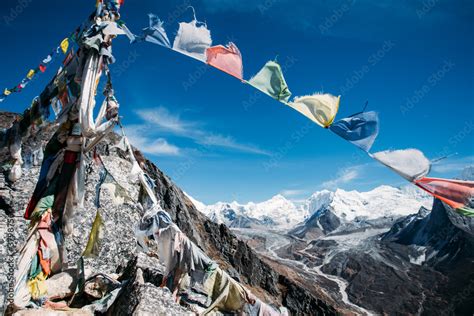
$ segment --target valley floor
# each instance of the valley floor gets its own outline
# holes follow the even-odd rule
[[[311,253],[312,245],[309,241],[306,247],[300,250],[295,250],[303,257],[295,258],[291,258],[290,249],[292,245],[304,243],[306,242],[296,239],[281,232],[268,230],[248,229],[239,228],[233,230],[238,236],[250,242],[257,252],[272,259],[282,264],[304,273],[305,277],[309,275],[323,288],[325,293],[335,301],[342,301],[347,309],[361,315],[375,315],[375,313],[351,302],[346,291],[348,283],[345,279],[324,272],[322,268],[332,260],[337,254],[341,252],[358,248],[364,251],[369,251],[367,240],[372,238],[386,231],[386,229],[370,229],[356,233],[330,236],[326,236],[320,239],[321,240],[336,242],[331,250],[324,253],[314,254]],[[255,243],[256,240],[260,241]]]

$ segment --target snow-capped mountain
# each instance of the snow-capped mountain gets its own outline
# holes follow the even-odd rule
[[[334,192],[325,190],[314,193],[306,202],[306,206],[310,215],[329,209],[339,218],[346,221],[352,221],[358,219],[362,219],[371,220],[383,217],[404,216],[418,212],[422,205],[430,209],[432,202],[432,198],[417,188],[407,186],[400,189],[389,186],[380,186],[369,192],[348,191],[338,189]]]
[[[474,165],[472,165],[463,169],[463,170],[461,173],[460,179],[463,180],[470,181],[474,181]]]
[[[296,204],[281,195],[277,195],[266,201],[259,203],[250,202],[246,204],[220,202],[212,205],[206,205],[190,197],[198,209],[212,220],[218,223],[223,223],[230,227],[241,228],[247,228],[259,226],[270,226],[277,229],[291,229],[298,225],[300,228],[313,220],[313,224],[319,227],[324,232],[332,231],[342,223],[347,223],[355,221],[367,221],[388,218],[394,219],[418,212],[421,207],[431,208],[432,200],[429,196],[413,187],[396,188],[388,186],[381,186],[371,191],[364,192],[340,190],[330,191],[326,190],[315,192],[305,202]],[[323,226],[324,219],[327,223]],[[329,221],[328,216],[333,217]]]
[[[304,208],[298,207],[292,202],[281,195],[277,195],[268,200],[260,203],[255,203],[251,202],[246,204],[240,204],[234,201],[230,203],[222,202],[207,206],[191,197],[190,198],[198,209],[216,223],[223,223],[230,227],[248,228],[258,226],[275,226],[275,228],[283,229],[284,228],[288,229],[303,221],[307,217],[308,213]]]
[[[334,192],[328,191],[315,192],[307,201],[306,206],[309,214],[312,214],[305,221],[290,231],[291,234],[301,238],[315,238],[320,235],[326,234],[336,231],[351,231],[369,227],[378,228],[389,228],[398,218],[417,213],[421,207],[431,210],[432,198],[422,191],[414,187],[408,186],[397,188],[389,186],[381,186],[367,192],[349,191],[338,189]]]

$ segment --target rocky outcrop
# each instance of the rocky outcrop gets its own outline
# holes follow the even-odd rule
[[[446,308],[458,315],[469,315],[474,309],[474,257],[474,219],[461,215],[438,200],[435,200],[432,212],[423,217],[419,215],[413,219],[402,229],[392,229],[383,236],[383,241],[405,245],[409,250],[422,249],[424,258],[423,265],[440,272],[447,277],[447,281],[442,284],[439,294],[447,298],[448,303]]]
[[[289,234],[297,237],[306,239],[313,240],[323,235],[331,232],[337,229],[341,224],[341,220],[328,209],[315,213],[301,224],[296,227],[289,232]]]
[[[458,214],[440,201],[435,199],[432,211],[424,216],[424,211],[418,214],[404,219],[405,226],[395,225],[390,231],[383,235],[382,240],[395,242],[400,244],[421,247],[425,248],[426,265],[437,267],[453,264],[454,261],[464,260],[464,258],[474,258],[474,230],[473,228],[474,219]]]
[[[163,277],[164,268],[156,258],[149,257],[142,253],[135,257],[130,261],[121,275],[120,280],[127,282],[112,306],[107,313],[109,315],[116,315],[120,316],[124,315],[168,315],[172,316],[177,315],[192,315],[194,314],[182,307],[175,302],[170,291],[165,287],[160,287]]]

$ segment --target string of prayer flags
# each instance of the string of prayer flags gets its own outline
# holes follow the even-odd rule
[[[207,64],[208,64],[230,75],[235,77],[240,80],[243,80],[243,66],[241,53],[235,44],[231,42],[226,46],[219,45],[208,48],[206,52],[207,58]]]
[[[5,88],[3,92],[0,95],[0,102],[3,102],[11,93],[16,92],[21,92],[29,83],[35,76],[38,72],[44,73],[46,70],[48,65],[54,60],[54,56],[60,52],[61,50],[65,55],[68,50],[70,45],[70,37],[63,40],[58,47],[49,54],[44,58],[43,58],[41,63],[35,68],[28,71],[25,77],[21,80],[19,84],[12,88]]]
[[[378,135],[379,131],[379,121],[377,112],[369,111],[371,112],[362,112],[346,118],[341,119],[330,126],[329,129],[333,132],[366,152],[370,150]]]
[[[335,118],[339,108],[340,100],[340,96],[334,96],[330,94],[314,94],[310,96],[297,97],[291,102],[287,104],[314,122],[322,127],[327,128],[332,124]]]
[[[283,74],[281,67],[276,61],[268,61],[262,69],[252,78],[247,82],[252,86],[257,89],[275,99],[281,102],[287,102],[291,96],[291,93],[285,80]]]

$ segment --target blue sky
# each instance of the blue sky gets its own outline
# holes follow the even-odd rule
[[[286,79],[294,96],[323,92],[342,95],[339,118],[358,112],[368,99],[369,109],[379,111],[382,130],[372,150],[419,148],[430,160],[453,152],[458,154],[434,166],[431,176],[453,177],[464,167],[474,163],[474,2],[455,0],[411,1],[406,0],[312,1],[269,0],[125,1],[121,13],[129,28],[136,33],[148,24],[147,12],[155,13],[163,19],[170,39],[174,38],[179,22],[192,20],[192,12],[185,7],[194,5],[199,20],[206,21],[215,44],[224,44],[230,40],[235,42],[243,54],[245,79],[250,78],[269,60],[277,56],[284,69]],[[207,204],[220,200],[261,201],[281,192],[291,199],[304,198],[314,191],[327,188],[367,190],[382,184],[403,185],[403,181],[387,169],[378,165],[352,145],[313,124],[303,116],[230,77],[189,58],[150,43],[131,45],[124,36],[114,41],[114,52],[117,62],[112,67],[113,80],[127,132],[136,146],[140,148],[185,191]],[[6,0],[0,4],[0,33],[2,37],[0,86],[9,87],[20,81],[30,67],[34,67],[92,11],[95,1]],[[51,67],[21,93],[12,95],[0,105],[0,110],[23,111],[51,78],[55,67]]]

